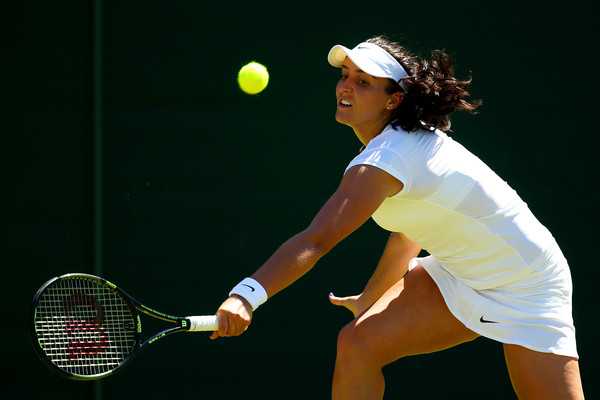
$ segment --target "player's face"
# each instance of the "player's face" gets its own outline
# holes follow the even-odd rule
[[[369,136],[367,141],[381,132],[388,122],[389,118],[389,108],[394,101],[393,95],[386,93],[387,79],[374,77],[361,70],[347,57],[342,67],[342,76],[336,87],[337,107],[336,120],[353,128],[358,135]],[[363,138],[359,137],[364,143]]]

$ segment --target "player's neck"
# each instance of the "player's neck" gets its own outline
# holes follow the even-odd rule
[[[352,127],[357,137],[361,142],[366,147],[370,141],[377,136],[384,130],[387,125],[387,122],[383,123],[377,123],[364,126],[354,126]]]

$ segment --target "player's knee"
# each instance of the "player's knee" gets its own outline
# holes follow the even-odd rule
[[[358,325],[354,321],[341,329],[338,335],[337,350],[337,354],[338,358],[343,359],[349,362],[351,361],[355,362],[359,361],[363,365],[374,365],[378,363],[374,356],[375,354],[373,347],[372,338],[369,339],[362,331]]]
[[[412,348],[406,343],[401,342],[396,344],[393,348],[386,351],[386,345],[372,328],[368,329],[355,320],[342,328],[338,335],[337,350],[337,358],[352,362],[359,362],[366,367],[376,367],[381,368],[397,359],[416,354]]]
[[[357,344],[353,333],[353,328],[354,324],[352,323],[343,327],[338,334],[337,349],[338,356],[343,355],[348,355],[356,351]]]

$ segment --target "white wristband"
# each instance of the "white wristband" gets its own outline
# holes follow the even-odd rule
[[[266,302],[268,298],[267,292],[265,290],[259,282],[253,279],[248,277],[243,280],[238,284],[230,291],[229,296],[233,294],[239,295],[249,302],[252,307],[253,311],[257,309],[260,305]]]

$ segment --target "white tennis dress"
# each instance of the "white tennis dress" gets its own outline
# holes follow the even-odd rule
[[[370,141],[367,147],[349,164],[348,169],[359,164],[372,165],[385,171],[404,183],[404,188],[396,195],[386,199],[372,217],[383,229],[404,234],[421,245],[432,256],[414,259],[410,266],[421,264],[437,284],[451,312],[470,329],[481,335],[501,342],[520,345],[537,351],[577,357],[575,334],[572,317],[572,285],[568,264],[551,234],[535,217],[514,190],[477,157],[442,132],[408,132],[388,126],[382,133]]]

